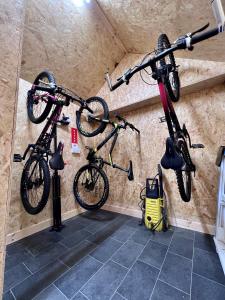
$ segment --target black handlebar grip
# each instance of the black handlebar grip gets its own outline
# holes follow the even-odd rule
[[[201,34],[199,34],[195,36],[192,37],[191,42],[192,45],[207,39],[216,35],[219,33],[219,29],[217,28],[213,28],[215,29],[212,29],[208,31]]]
[[[124,81],[122,78],[118,81],[118,82],[113,85],[112,84],[111,91],[112,91],[116,89],[125,82]]]

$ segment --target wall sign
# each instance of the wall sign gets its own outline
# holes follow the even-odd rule
[[[80,149],[78,145],[78,129],[76,128],[71,128],[71,152],[74,153],[80,153]]]

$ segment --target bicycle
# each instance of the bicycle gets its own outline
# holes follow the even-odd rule
[[[63,153],[63,143],[59,142],[56,153],[51,152],[51,143],[53,138],[56,138],[56,130],[57,124],[68,124],[68,118],[64,116],[61,120],[60,117],[63,106],[69,106],[70,102],[79,102],[81,105],[81,110],[85,108],[89,111],[93,112],[88,105],[94,101],[95,101],[96,97],[94,97],[84,100],[75,96],[71,95],[71,91],[67,92],[65,88],[54,86],[53,88],[52,74],[43,71],[35,80],[35,84],[29,92],[28,90],[28,112],[30,113],[30,117],[33,115],[33,121],[40,122],[40,118],[44,120],[43,114],[47,118],[47,107],[55,106],[48,120],[35,144],[29,144],[22,157],[20,154],[14,154],[14,162],[20,162],[26,159],[28,152],[31,151],[29,157],[26,162],[22,174],[20,188],[21,199],[24,207],[27,212],[33,215],[37,214],[42,211],[46,204],[47,203],[50,191],[50,174],[49,167],[54,170],[61,170],[64,168]],[[33,114],[32,105],[34,106],[37,98],[38,104],[40,96],[47,105],[40,115],[39,118]],[[46,84],[49,86],[45,88],[46,82],[44,83],[45,87],[37,85],[37,81],[41,82],[40,78],[46,76],[52,81]],[[97,100],[103,105],[105,116],[108,112],[108,108],[103,99],[97,97]],[[96,130],[101,131],[106,125],[102,126],[98,125]],[[37,95],[35,91],[41,91],[42,93]],[[57,145],[57,141],[55,139],[55,149]],[[81,115],[83,111],[79,111],[79,115]],[[89,131],[87,132],[92,134],[94,133]],[[94,115],[91,113],[89,117]],[[49,155],[52,158],[49,160]]]
[[[92,97],[85,100],[80,97],[73,92],[61,86],[57,86],[54,76],[49,71],[44,71],[39,74],[36,78],[32,86],[31,90],[28,91],[27,104],[27,110],[28,116],[31,122],[38,124],[44,121],[48,116],[58,96],[70,97],[75,102],[80,105],[80,109],[76,113],[76,124],[78,129],[81,134],[87,137],[92,137],[104,131],[106,124],[102,123],[92,122],[90,125],[89,119],[89,115],[102,115],[104,119],[108,119],[109,112],[107,104],[102,98],[98,97]]]
[[[116,123],[109,120],[103,120],[99,118],[90,117],[96,121],[103,122],[112,126],[112,130],[105,138],[95,149],[87,147],[86,148],[90,150],[87,156],[88,164],[80,168],[76,174],[74,179],[73,188],[75,199],[79,204],[83,208],[87,210],[96,210],[100,208],[104,205],[108,198],[109,192],[109,184],[107,176],[103,169],[104,165],[108,165],[112,167],[112,168],[116,168],[128,174],[128,180],[132,181],[134,178],[133,172],[132,161],[129,161],[129,167],[126,169],[120,166],[113,163],[112,154],[114,148],[120,131],[122,129],[126,130],[128,127],[140,134],[140,132],[134,125],[130,123],[122,117],[116,114],[116,118],[122,123]],[[111,146],[109,152],[109,161],[105,161],[102,157],[97,157],[96,154],[111,138],[113,138]]]
[[[196,168],[190,157],[188,146],[191,148],[204,148],[204,145],[200,144],[192,144],[190,136],[184,123],[181,129],[181,127],[172,104],[172,102],[176,102],[179,100],[180,92],[180,85],[178,73],[173,52],[180,49],[184,49],[193,50],[193,45],[216,35],[225,29],[220,26],[202,33],[209,25],[209,23],[203,27],[193,32],[180,37],[171,45],[166,34],[161,34],[158,40],[158,50],[156,54],[145,62],[143,59],[140,64],[129,69],[120,77],[114,85],[112,85],[111,79],[108,73],[105,74],[105,78],[109,87],[110,91],[112,91],[116,89],[124,83],[129,84],[129,81],[134,74],[149,67],[152,69],[152,78],[157,81],[159,89],[160,98],[165,115],[165,117],[160,119],[163,122],[167,122],[169,136],[166,141],[166,150],[164,155],[161,160],[161,165],[166,169],[173,169],[176,174],[177,183],[180,195],[183,201],[188,202],[191,198],[191,173],[195,173]]]

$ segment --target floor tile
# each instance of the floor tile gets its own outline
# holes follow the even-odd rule
[[[195,233],[195,238],[194,247],[204,250],[212,252],[216,252],[216,250],[215,245],[213,240],[213,236],[209,235],[210,234],[205,234],[198,232]]]
[[[65,265],[59,262],[56,261],[44,267],[39,271],[29,277],[22,282],[22,284],[19,284],[12,289],[12,291],[15,296],[17,300],[29,300],[38,295],[41,291],[47,287],[68,269]]]
[[[225,286],[223,286],[212,281],[202,277],[195,274],[193,274],[192,279],[192,284],[191,299],[194,300],[224,300],[225,298]]]
[[[53,285],[50,285],[49,287],[44,290],[34,298],[32,299],[35,300],[63,300],[67,300],[66,296],[62,294],[63,293]]]
[[[69,248],[71,248],[77,245],[82,241],[88,238],[91,234],[87,231],[84,229],[77,231],[72,234],[68,236],[64,239],[60,241],[60,243]]]
[[[119,294],[130,300],[135,300],[139,299],[144,300],[149,300],[152,291],[156,281],[159,271],[159,270],[144,263],[139,261],[137,261],[133,266],[122,283],[118,290]]]
[[[193,272],[203,276],[209,279],[213,280],[217,282],[225,285],[225,278],[221,264],[217,254],[212,252],[210,252],[196,248],[194,250],[193,268]]]
[[[187,258],[192,259],[193,255],[193,240],[177,235],[174,234],[174,235],[171,242],[169,249],[169,251],[183,256]]]
[[[81,292],[79,292],[71,299],[74,300],[88,300],[88,298],[84,296]]]
[[[156,242],[163,243],[161,244],[169,245],[170,243],[174,232],[173,229],[169,229],[165,232],[153,232],[155,233],[151,234],[150,239]]]
[[[10,255],[18,254],[22,252],[23,253],[25,249],[24,245],[20,242],[22,241],[19,241],[15,242],[11,244],[7,245],[6,250],[7,255],[11,256]]]
[[[96,259],[102,262],[106,262],[122,245],[122,243],[113,239],[109,238],[108,239],[104,241],[92,252],[89,254],[92,256]]]
[[[24,266],[25,265],[21,263],[10,269],[9,271],[5,272],[4,279],[4,292],[6,292],[7,291],[18,283],[22,281],[30,275],[31,275],[31,272]]]
[[[132,241],[128,241],[113,255],[112,260],[128,268],[130,268],[136,259],[140,254],[144,247],[145,246],[136,243]]]
[[[10,291],[9,291],[5,293],[4,292],[2,299],[3,300],[14,300],[15,299]]]
[[[65,264],[70,267],[74,266],[76,264],[87,255],[97,247],[97,245],[87,241],[84,241],[82,242],[76,246],[70,249],[61,256],[59,258],[60,262],[61,261]]]
[[[46,248],[53,244],[57,243],[58,241],[62,240],[62,237],[56,232],[50,232],[49,229],[47,229],[21,240],[21,243],[24,247],[26,249],[31,253],[34,255],[38,255],[41,252]]]
[[[194,240],[195,232],[195,231],[182,228],[176,227],[174,227],[174,235],[179,236],[193,240]]]
[[[135,232],[130,238],[130,240],[131,240],[137,243],[144,245],[146,245],[148,241],[149,241],[152,234],[151,231],[146,228],[142,227],[140,228],[138,228]]]
[[[115,263],[111,261],[109,261],[93,276],[81,290],[90,300],[108,300],[115,292],[121,282],[125,276],[128,270]]]
[[[74,232],[76,232],[85,228],[85,226],[79,222],[79,220],[74,219],[73,221],[69,221],[65,222],[65,226],[58,234],[64,239],[72,234],[74,234]]]
[[[94,234],[88,237],[87,240],[91,242],[99,244],[101,243],[109,237],[123,225],[125,221],[124,219],[118,219],[118,220],[105,227],[103,228],[105,229],[100,230]]]
[[[67,248],[64,246],[60,244],[54,244],[52,245],[51,245],[47,248],[45,248],[45,251],[34,257],[30,257],[24,261],[24,263],[32,273],[36,272],[37,271],[41,268],[50,263],[56,260],[57,257],[61,255],[67,251]]]
[[[159,278],[160,279],[165,282],[189,294],[190,293],[191,275],[192,264],[191,260],[168,252],[161,271]]]
[[[102,265],[102,264],[93,258],[89,256],[85,258],[81,261],[81,262],[73,267],[67,272],[57,280],[56,279],[55,285],[69,298],[73,297],[79,290],[88,280],[92,275],[98,271],[98,270]]]
[[[164,260],[166,253],[168,249],[168,246],[152,241],[149,241],[147,245],[145,247],[139,259],[140,260],[155,267],[160,269]]]
[[[19,251],[19,252],[12,255],[7,255],[5,259],[5,272],[28,259],[33,258],[33,255],[28,252],[28,251],[24,249],[23,251]]]
[[[139,224],[141,220],[140,218],[133,217],[129,217],[131,218],[124,224],[126,225],[134,228],[137,229],[139,228],[139,225],[141,227]]]
[[[167,284],[159,280],[158,280],[155,287],[152,295],[151,300],[190,300],[190,296],[175,288],[170,286]]]
[[[123,298],[120,294],[116,293],[115,293],[113,297],[112,296],[111,300],[123,300],[126,298]]]
[[[123,242],[123,243],[127,241],[130,237],[136,230],[137,229],[126,225],[122,225],[124,226],[121,226],[118,230],[114,232],[111,236],[112,237],[119,241]]]

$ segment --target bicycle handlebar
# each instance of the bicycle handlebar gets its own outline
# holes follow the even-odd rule
[[[200,34],[199,32],[203,30],[208,27],[208,23],[207,25],[198,30],[197,30],[193,33],[189,33],[184,36],[179,37],[174,44],[170,48],[166,49],[160,53],[151,58],[146,62],[141,64],[140,65],[128,70],[124,73],[122,77],[119,78],[115,84],[112,84],[109,74],[110,73],[105,73],[105,79],[107,83],[110,90],[111,91],[115,90],[116,89],[121,85],[124,83],[129,84],[129,81],[132,76],[136,73],[150,66],[151,67],[158,61],[165,57],[167,55],[177,50],[184,49],[193,50],[193,45],[197,43],[210,38],[220,33],[220,31],[218,27],[215,28],[207,31]]]
[[[124,128],[125,130],[127,126],[131,128],[133,130],[137,131],[139,135],[140,133],[140,132],[133,124],[129,123],[126,119],[119,115],[116,115],[116,117],[119,121],[123,121],[124,123]]]

